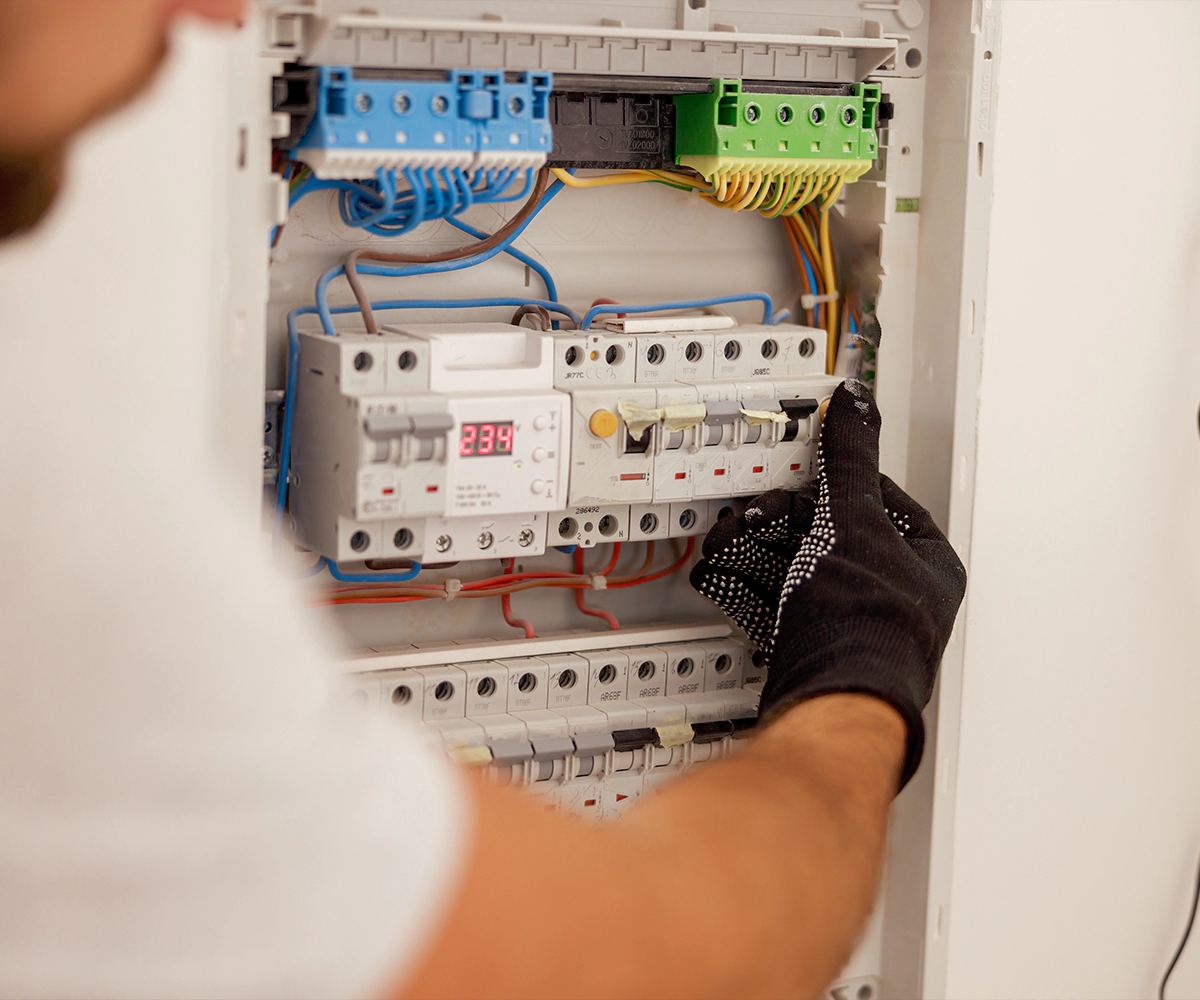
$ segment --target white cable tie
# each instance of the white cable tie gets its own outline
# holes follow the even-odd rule
[[[454,600],[462,589],[462,581],[453,577],[445,581],[443,585],[445,590],[444,599],[448,602]]]
[[[819,295],[801,294],[801,307],[807,310],[813,309],[815,305],[837,301],[839,296],[836,291],[832,293]]]
[[[596,590],[605,590],[607,586],[607,579],[605,575],[596,574],[591,576],[591,589]]]

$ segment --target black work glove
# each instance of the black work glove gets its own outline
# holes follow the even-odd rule
[[[930,515],[878,470],[879,411],[863,383],[848,380],[833,393],[822,428],[815,494],[773,491],[757,499],[741,518],[725,517],[711,530],[702,547],[704,558],[692,569],[691,585],[715,602],[756,641],[770,668],[759,711],[764,722],[800,701],[830,693],[865,692],[888,702],[904,717],[909,734],[900,785],[906,784],[920,762],[925,738],[921,712],[931,695],[936,672],[965,590],[966,570]]]

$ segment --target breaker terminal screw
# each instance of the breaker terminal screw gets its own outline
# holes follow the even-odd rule
[[[519,533],[517,538],[518,544],[522,547],[527,547],[533,544],[535,536],[532,530],[524,527]]]
[[[490,548],[494,542],[493,534],[489,531],[484,530],[477,536],[477,545],[482,550]]]
[[[443,553],[447,551],[451,548],[452,542],[451,536],[444,534],[437,536],[434,543],[436,550]]]

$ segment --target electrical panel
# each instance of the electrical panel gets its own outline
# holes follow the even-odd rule
[[[685,582],[710,526],[772,488],[795,490],[814,480],[824,404],[842,378],[855,375],[875,389],[885,416],[884,471],[903,470],[908,444],[925,75],[931,32],[925,0],[865,5],[839,0],[787,4],[658,0],[624,7],[543,0],[384,0],[366,14],[350,1],[262,4],[271,89],[277,229],[272,232],[264,481],[276,549],[310,581],[358,652],[345,666],[354,693],[369,709],[416,727],[431,746],[557,808],[608,822],[679,774],[737,752],[753,730],[766,673],[748,642]],[[867,1000],[879,991],[877,939],[856,957],[837,993]]]

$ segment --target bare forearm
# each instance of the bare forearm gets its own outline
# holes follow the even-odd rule
[[[478,829],[476,844],[452,914],[407,992],[411,996],[616,996],[811,995],[822,989],[843,963],[872,902],[885,835],[886,816],[904,746],[904,724],[888,705],[866,696],[840,695],[812,700],[789,711],[740,754],[681,780],[628,814],[618,825],[597,829],[542,810],[536,804],[504,789],[477,787]]]

